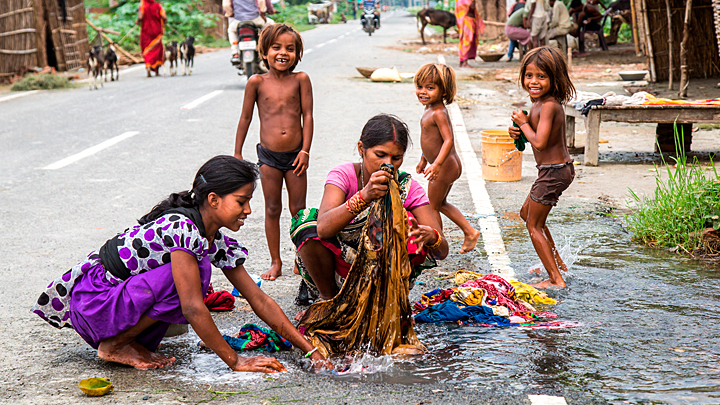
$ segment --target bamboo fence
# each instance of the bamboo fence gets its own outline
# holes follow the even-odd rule
[[[683,36],[686,0],[633,0],[633,4],[637,13],[638,31],[641,44],[651,70],[651,76],[654,81],[668,81],[671,65],[674,78],[680,77],[680,40]],[[689,26],[689,38],[687,56],[688,73],[690,78],[699,78],[720,77],[720,54],[718,45],[720,41],[720,0],[693,0],[691,12],[691,22]],[[672,60],[670,59],[669,26],[672,31]]]
[[[6,81],[13,76],[22,74],[37,67],[52,66],[61,71],[78,68],[84,65],[89,49],[83,0],[65,0],[67,16],[64,21],[57,0],[0,0],[0,81]]]
[[[0,2],[0,39],[0,80],[6,80],[20,71],[38,66],[38,53],[44,52],[44,46],[38,47],[37,31],[33,4],[33,0],[5,0]]]

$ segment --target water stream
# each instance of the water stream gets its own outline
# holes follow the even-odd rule
[[[558,319],[583,322],[583,327],[555,330],[524,330],[512,328],[459,327],[452,324],[416,324],[416,333],[429,349],[429,354],[410,360],[364,356],[354,360],[350,372],[331,377],[354,381],[411,384],[440,381],[481,389],[503,384],[517,390],[538,389],[579,390],[597,395],[613,403],[628,401],[632,403],[720,403],[720,272],[717,268],[635,244],[617,221],[592,212],[566,208],[553,213],[548,224],[570,265],[566,280],[570,288],[548,292],[560,302],[552,310],[558,314]],[[522,224],[509,220],[501,220],[505,242],[520,281],[532,282],[536,276],[525,271],[539,263]],[[188,378],[197,379],[200,373],[214,382],[229,379],[241,381],[259,378],[247,373],[229,373],[223,363],[211,353],[198,351],[177,370]],[[284,361],[291,373],[303,372],[299,366]],[[413,291],[412,298],[424,291]]]

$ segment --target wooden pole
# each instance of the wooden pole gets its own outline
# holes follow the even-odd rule
[[[681,73],[678,97],[683,98],[687,97],[687,88],[689,84],[688,74],[687,57],[690,23],[692,7],[692,0],[687,0],[686,5],[684,21],[683,36],[680,46],[680,73]]]
[[[142,63],[143,61],[138,59],[131,54],[125,50],[119,45],[116,43],[104,33],[102,28],[99,28],[93,24],[86,18],[87,24],[91,26],[91,28],[95,29],[103,38],[111,44],[113,44],[116,50],[117,51],[122,54],[135,63]]]
[[[640,56],[641,54],[639,46],[637,23],[638,23],[636,13],[635,0],[632,0],[631,3],[632,25],[632,32],[634,44],[635,48],[636,56]]]
[[[669,79],[668,90],[672,90],[673,86],[673,67],[674,63],[673,58],[673,29],[671,11],[669,0],[665,0],[666,6],[668,25],[667,24],[668,34],[668,42],[669,58],[668,62],[669,70]]]
[[[646,0],[642,0],[642,9],[644,24],[644,31],[646,43],[649,62],[651,81],[656,83],[657,77],[655,68],[654,51],[653,53],[652,41],[649,30],[649,23],[647,13],[647,7]]]

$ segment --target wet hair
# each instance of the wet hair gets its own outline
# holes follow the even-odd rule
[[[408,126],[396,116],[388,114],[378,114],[370,119],[365,125],[362,130],[360,141],[364,149],[368,149],[388,142],[395,142],[400,144],[405,152],[410,141]]]
[[[192,189],[171,194],[168,198],[160,202],[148,213],[137,221],[141,224],[145,224],[158,218],[168,209],[180,207],[189,208],[196,208],[207,202],[209,194],[214,193],[221,197],[225,196],[250,183],[255,184],[259,176],[257,166],[250,162],[225,155],[220,155],[212,158],[202,165],[196,174],[193,183]]]
[[[442,99],[446,105],[452,103],[456,94],[456,78],[454,70],[450,67],[444,64],[434,63],[429,63],[422,66],[417,72],[414,77],[414,82],[416,86],[429,82],[437,86],[443,95]]]
[[[303,43],[302,38],[298,32],[290,26],[285,24],[273,24],[265,27],[261,32],[259,37],[258,50],[262,58],[264,64],[267,69],[269,69],[269,63],[267,59],[267,52],[280,35],[287,33],[292,34],[295,39],[295,50],[296,58],[294,63],[289,70],[291,73],[300,61],[303,55]]]
[[[561,104],[566,104],[576,94],[576,90],[569,77],[567,65],[563,56],[555,48],[543,47],[535,48],[528,52],[522,60],[518,82],[524,90],[528,91],[524,82],[524,78],[528,64],[534,64],[539,69],[547,75],[550,82],[550,88],[548,95],[554,98]]]

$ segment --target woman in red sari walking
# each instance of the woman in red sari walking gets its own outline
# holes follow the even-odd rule
[[[459,40],[458,49],[460,62],[459,67],[471,67],[468,62],[469,59],[475,59],[477,52],[477,47],[479,40],[479,36],[484,32],[485,26],[476,9],[475,4],[475,0],[456,0],[456,16],[459,35]]]
[[[159,76],[159,68],[163,63],[164,48],[162,42],[162,38],[164,34],[167,18],[163,7],[155,0],[141,0],[138,16],[138,23],[141,27],[140,44],[144,59],[148,78],[153,70]]]

